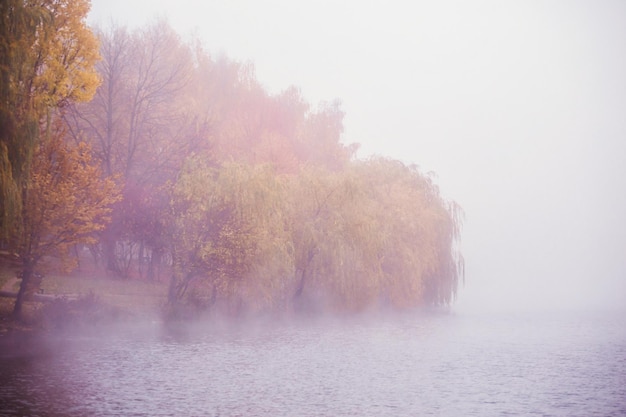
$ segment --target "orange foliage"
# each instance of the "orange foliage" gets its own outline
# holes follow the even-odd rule
[[[120,197],[118,188],[111,179],[103,179],[99,168],[93,163],[89,147],[83,143],[71,148],[63,140],[63,127],[57,122],[50,135],[38,145],[34,154],[30,178],[24,193],[24,203],[21,224],[13,230],[13,241],[22,266],[22,283],[16,305],[16,314],[19,314],[20,304],[27,290],[35,290],[39,283],[31,280],[44,257],[53,256],[59,258],[64,268],[69,270],[74,264],[74,259],[69,256],[70,249],[77,244],[96,242],[96,232],[101,231],[110,219],[111,207]]]

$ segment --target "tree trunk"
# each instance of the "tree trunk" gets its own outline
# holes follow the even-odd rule
[[[162,256],[163,250],[160,248],[153,248],[152,251],[149,262],[147,276],[148,280],[160,282],[160,267],[162,260]]]
[[[189,287],[189,285],[194,277],[193,273],[187,273],[185,274],[173,272],[171,277],[171,281],[169,287],[168,298],[169,304],[176,304],[182,301]]]
[[[296,276],[299,270],[301,274],[294,294],[293,299],[297,299],[300,298],[304,289],[305,283],[307,281],[309,268],[316,253],[316,248],[310,248],[307,253],[307,258],[302,267],[296,269]]]
[[[111,233],[104,232],[101,243],[102,242],[104,261],[106,266],[106,270],[111,272],[117,276],[121,276],[121,270],[117,261],[116,248],[116,241],[114,237],[109,234]]]
[[[22,319],[22,309],[23,303],[27,297],[31,279],[33,275],[33,267],[29,265],[25,265],[22,270],[21,277],[21,282],[14,306],[13,312],[12,314],[15,319]]]
[[[111,273],[117,277],[122,277],[122,269],[117,254],[117,243],[121,234],[122,226],[119,219],[114,218],[108,225],[103,232],[100,239],[102,250],[103,264],[107,272]]]
[[[296,275],[300,274],[300,279],[298,280],[298,284],[296,288],[296,290],[293,297],[295,299],[299,298],[302,294],[304,287],[306,279],[306,269],[300,271],[296,269]]]
[[[139,244],[139,246],[137,258],[137,268],[139,275],[139,276],[142,280],[144,277],[144,266],[146,257],[144,255],[145,246],[143,240],[141,240]]]

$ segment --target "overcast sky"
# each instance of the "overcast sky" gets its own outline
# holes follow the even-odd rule
[[[466,286],[460,290],[458,308],[527,306],[531,307],[626,306],[626,4],[622,0],[557,1],[397,1],[294,1],[92,0],[90,23],[140,25],[163,16],[183,36],[198,35],[212,54],[224,53],[233,59],[254,62],[258,80],[271,92],[278,92],[294,84],[312,104],[339,98],[346,112],[344,141],[361,143],[360,157],[376,154],[398,158],[436,173],[443,195],[460,203],[467,212],[462,245],[467,264]]]

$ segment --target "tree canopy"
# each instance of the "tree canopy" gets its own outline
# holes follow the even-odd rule
[[[174,254],[173,296],[181,298],[190,287],[204,295],[205,302],[237,311],[284,309],[291,310],[344,310],[357,311],[372,307],[393,308],[409,308],[424,305],[443,305],[452,302],[464,264],[455,246],[460,224],[456,207],[443,199],[434,183],[415,168],[382,157],[364,161],[354,161],[345,170],[337,171],[304,166],[297,174],[281,173],[268,165],[228,164],[213,168],[198,160],[186,167],[176,183],[172,197],[172,242]]]
[[[2,138],[0,150],[3,238],[16,248],[23,262],[23,291],[39,285],[32,277],[38,261],[52,255],[63,259],[73,244],[89,244],[95,257],[110,272],[125,278],[169,279],[168,303],[174,311],[183,306],[240,314],[267,311],[358,311],[370,308],[410,308],[426,305],[449,305],[463,275],[463,260],[457,249],[463,211],[453,202],[444,199],[432,178],[415,167],[387,158],[355,159],[356,145],[342,142],[344,110],[338,100],[311,106],[294,86],[274,95],[267,92],[255,77],[253,65],[209,54],[198,41],[185,42],[163,19],[134,30],[116,25],[94,29],[95,36],[82,22],[89,2],[80,0],[25,2],[13,0],[3,4],[3,19],[13,25],[11,30],[2,29],[2,46],[9,56],[2,68]]]
[[[3,0],[0,4],[0,193],[0,238],[7,239],[10,230],[20,223],[24,187],[28,179],[32,155],[40,135],[40,129],[52,109],[62,107],[72,102],[87,101],[92,97],[99,83],[99,78],[94,65],[99,56],[97,39],[85,23],[85,18],[90,6],[89,0]]]
[[[55,254],[66,260],[69,247],[77,243],[90,241],[92,232],[99,230],[107,220],[108,205],[118,197],[115,190],[92,164],[85,143],[71,149],[64,144],[64,128],[58,119],[58,113],[72,103],[90,100],[99,84],[99,77],[94,65],[99,56],[97,39],[84,21],[90,6],[89,0],[41,0],[35,1],[8,0],[0,2],[0,193],[0,243],[18,256],[22,281],[14,311],[15,316],[19,316],[24,297],[39,285],[35,268],[44,256]]]
[[[96,241],[95,232],[101,231],[110,220],[111,207],[120,197],[116,184],[111,180],[102,177],[98,166],[93,164],[90,150],[84,142],[74,147],[63,142],[63,125],[56,123],[47,141],[41,141],[35,149],[30,176],[26,188],[21,228],[13,230],[17,233],[11,236],[11,242],[20,262],[22,282],[14,310],[14,315],[19,316],[24,298],[39,288],[43,272],[41,263],[48,257],[54,257],[62,270],[67,270],[74,266],[76,259],[70,256],[70,249],[81,243],[92,243]]]

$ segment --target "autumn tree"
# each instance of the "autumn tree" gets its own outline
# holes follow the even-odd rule
[[[462,211],[456,203],[445,200],[431,177],[420,172],[416,166],[407,166],[399,161],[383,158],[375,158],[354,164],[353,170],[368,185],[367,192],[377,204],[376,215],[372,218],[373,226],[382,243],[378,257],[382,278],[380,291],[383,301],[397,307],[408,307],[420,305],[448,305],[454,298],[460,281],[464,273],[462,257],[458,251],[458,242],[462,220]]]
[[[139,254],[132,248],[144,248],[158,259],[162,250],[158,231],[162,225],[159,221],[163,213],[154,206],[154,202],[167,202],[162,185],[174,178],[188,155],[201,149],[208,131],[206,116],[197,110],[197,86],[192,83],[195,68],[193,51],[190,45],[184,43],[165,21],[159,21],[133,31],[114,25],[97,31],[101,45],[100,52],[102,59],[96,67],[103,81],[92,101],[72,106],[65,115],[72,137],[77,141],[88,140],[94,149],[94,154],[106,175],[116,175],[124,186],[124,201],[115,207],[112,223],[102,235],[102,245],[107,268],[120,276],[127,276],[131,260]],[[159,194],[156,198],[136,199],[137,192],[145,196]],[[155,227],[152,231],[143,229],[151,225]],[[153,216],[146,222],[145,215]],[[150,207],[141,207],[149,201]]]
[[[201,154],[215,166],[232,161],[254,165],[269,164],[282,173],[296,173],[302,164],[322,166],[337,170],[344,166],[353,155],[354,147],[342,145],[343,113],[337,101],[312,110],[297,88],[292,87],[276,95],[269,94],[256,79],[253,64],[233,61],[224,56],[212,57],[198,43],[184,43],[165,21],[158,22],[133,31],[117,26],[99,30],[102,61],[96,66],[103,82],[92,101],[71,106],[65,119],[75,140],[89,140],[106,175],[117,174],[124,185],[124,201],[115,207],[111,224],[103,234],[101,244],[108,269],[122,276],[127,275],[133,257],[145,258],[138,253],[144,248],[151,264],[160,257],[163,239],[157,234],[142,229],[154,224],[154,231],[164,230],[164,205],[158,211],[153,203],[167,201],[164,184],[174,181],[186,158],[193,154]],[[137,195],[155,195],[160,197],[138,199]],[[144,221],[146,215],[152,216],[151,222]]]
[[[241,73],[239,80],[231,89],[232,97],[225,101],[225,106],[217,119],[214,140],[218,160],[235,160],[255,164],[270,163],[282,172],[296,173],[301,165],[321,166],[334,170],[341,169],[353,157],[356,150],[356,145],[346,145],[341,142],[344,115],[339,101],[323,103],[313,110],[300,94],[297,88],[291,87],[276,95],[269,95],[256,80],[249,66],[234,67]]]
[[[25,188],[24,206],[21,227],[13,229],[12,241],[21,265],[21,283],[14,309],[14,316],[20,317],[23,301],[39,287],[44,270],[50,267],[41,263],[51,257],[59,259],[62,267],[66,269],[71,268],[76,259],[69,256],[69,250],[77,244],[94,242],[94,232],[102,230],[110,219],[111,205],[119,199],[119,192],[112,179],[102,179],[101,172],[98,166],[94,164],[89,147],[83,143],[76,146],[69,146],[63,139],[64,133],[61,123],[55,123],[47,138],[39,142],[34,152],[31,172]]]
[[[13,0],[3,0],[0,4],[0,196],[0,238],[7,239],[11,231],[19,224],[23,209],[25,184],[29,181],[32,155],[39,139],[41,125],[45,130],[49,124],[41,122],[49,117],[50,110],[71,103],[90,99],[98,84],[98,78],[93,66],[98,57],[97,41],[84,21],[91,5],[88,0],[39,0],[35,1]]]
[[[350,169],[335,172],[319,168],[308,168],[292,179],[290,228],[295,268],[295,286],[292,293],[293,307],[298,310],[321,309],[358,310],[374,303],[379,294],[380,269],[376,263],[384,241],[377,227],[377,201],[368,193],[369,185],[364,178],[356,176],[354,171]]]
[[[97,69],[103,81],[93,101],[68,106],[65,120],[76,143],[88,139],[104,175],[118,174],[124,199],[114,206],[111,225],[103,232],[101,241],[108,268],[123,276],[130,275],[132,259],[139,259],[139,272],[144,272],[143,258],[150,258],[147,276],[153,276],[162,256],[171,254],[172,266],[169,300],[172,306],[193,298],[211,306],[221,306],[231,311],[298,308],[310,306],[343,310],[358,310],[376,305],[398,308],[451,303],[464,270],[457,246],[462,215],[457,205],[444,199],[432,179],[414,167],[389,159],[354,160],[356,146],[342,143],[344,113],[338,100],[311,107],[295,87],[270,95],[256,79],[253,65],[210,56],[199,43],[184,43],[164,21],[133,31],[114,26],[99,32],[102,60]]]
[[[338,99],[331,102],[322,102],[315,111],[310,112],[307,116],[300,134],[296,139],[296,148],[300,160],[309,164],[325,167],[330,170],[340,170],[346,166],[358,148],[358,144],[342,144],[341,139],[343,131],[343,119],[345,114]]]
[[[372,306],[387,306],[395,308],[409,308],[424,305],[444,305],[451,302],[463,273],[463,263],[456,244],[460,232],[461,212],[457,205],[442,198],[432,180],[417,169],[397,161],[381,158],[375,158],[365,161],[354,161],[340,171],[307,168],[291,179],[289,227],[291,234],[295,272],[295,286],[293,290],[293,306],[297,309],[328,309],[357,311]]]
[[[173,268],[170,290],[170,305],[182,302],[190,287],[203,296],[209,306],[217,303],[230,311],[246,309],[260,310],[275,307],[283,301],[280,296],[282,289],[293,274],[285,232],[283,203],[285,190],[280,179],[269,166],[251,166],[231,163],[218,168],[209,166],[198,157],[189,161],[176,183],[172,196],[172,226],[171,237]]]
[[[278,310],[315,311],[319,310],[358,311],[368,308],[410,308],[427,305],[445,305],[451,303],[463,272],[462,260],[456,246],[461,220],[459,207],[441,197],[431,178],[400,162],[381,158],[353,162],[339,172],[320,167],[306,167],[296,174],[281,173],[267,165],[228,163],[217,167],[195,158],[190,160],[176,182],[171,200],[172,214],[171,244],[174,263],[170,295],[170,303],[185,302],[185,295],[200,296],[206,307],[220,305],[231,312]]]

